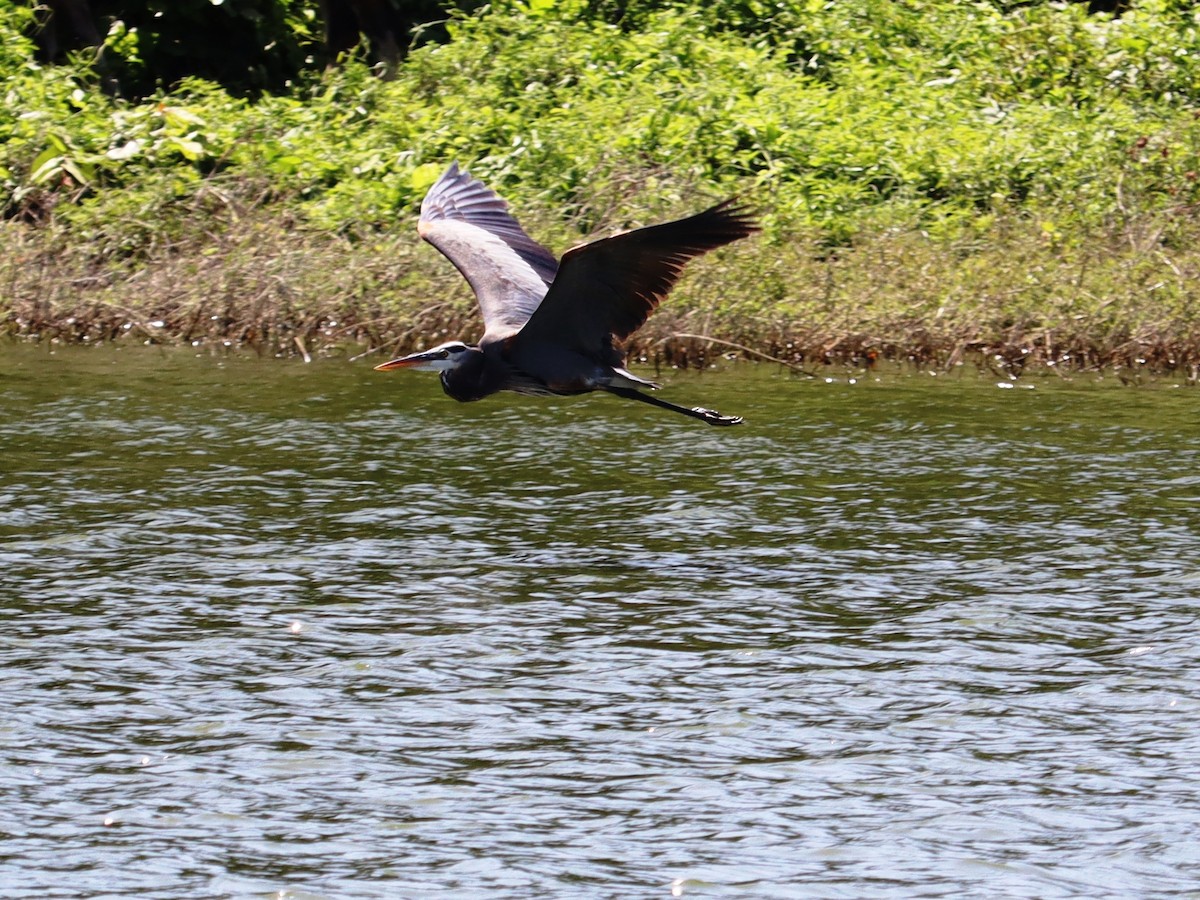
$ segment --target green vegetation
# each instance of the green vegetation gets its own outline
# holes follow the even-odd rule
[[[1200,375],[1200,217],[1200,14],[1182,0],[1145,0],[1118,17],[1089,16],[1081,4],[953,2],[949,0],[729,0],[651,5],[610,25],[606,4],[567,0],[501,0],[450,21],[448,41],[414,48],[386,80],[358,61],[302,74],[287,91],[246,99],[208,82],[186,78],[138,100],[112,99],[86,60],[53,67],[36,64],[20,7],[0,6],[0,66],[7,79],[0,113],[1,329],[43,339],[232,342],[271,352],[314,351],[357,343],[399,349],[473,326],[470,298],[452,268],[416,238],[413,223],[423,192],[453,158],[502,192],[533,234],[558,251],[590,234],[653,221],[738,193],[762,210],[764,234],[698,265],[640,338],[639,350],[679,360],[735,344],[787,360],[818,361],[896,357],[948,365],[972,357],[1015,371],[1030,362],[1176,369]],[[138,34],[114,28],[108,53],[136,57]]]

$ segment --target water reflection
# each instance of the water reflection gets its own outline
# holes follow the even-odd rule
[[[427,382],[376,376],[364,365],[195,360],[154,354],[10,354],[0,358],[0,639],[6,716],[0,727],[5,766],[0,874],[15,896],[404,896],[445,895],[882,897],[1127,895],[1191,891],[1196,881],[1197,640],[1199,458],[1192,392],[1039,383],[1034,391],[902,377],[825,385],[754,369],[703,381],[706,400],[747,415],[747,427],[718,430],[601,397],[544,403],[518,398],[460,407]]]

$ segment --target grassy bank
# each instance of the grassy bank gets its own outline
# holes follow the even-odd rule
[[[1082,8],[862,0],[825,6],[791,0],[750,16],[734,3],[658,10],[620,28],[579,13],[580,4],[508,4],[452,24],[450,43],[415,50],[387,82],[354,63],[312,76],[287,95],[241,100],[210,84],[188,81],[140,101],[101,95],[86,65],[40,68],[10,31],[2,64],[11,74],[0,122],[4,221],[0,229],[0,330],[34,340],[235,343],[267,353],[394,351],[478,330],[470,298],[456,272],[412,229],[421,195],[451,158],[502,190],[532,233],[558,252],[587,235],[654,221],[736,193],[762,210],[764,233],[699,263],[634,345],[638,354],[694,363],[724,351],[764,355],[807,366],[885,357],[949,366],[965,359],[1013,372],[1032,364],[1200,372],[1200,317],[1195,310],[1200,261],[1200,122],[1193,99],[1200,91],[1200,26],[1186,4],[1142,3],[1120,19],[1087,16]]]

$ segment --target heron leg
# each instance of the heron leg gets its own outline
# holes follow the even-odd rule
[[[724,416],[715,411],[698,407],[690,408],[674,404],[651,395],[643,393],[634,389],[609,385],[603,388],[608,392],[624,398],[636,400],[702,420],[712,425],[727,426],[741,424],[744,419],[739,416]]]

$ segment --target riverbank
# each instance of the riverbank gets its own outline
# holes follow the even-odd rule
[[[1088,14],[1085,3],[962,4],[940,0],[777,3],[769,20],[740,3],[672,4],[610,21],[601,5],[503,3],[450,18],[445,42],[414,47],[388,79],[352,58],[333,68],[307,68],[274,94],[189,78],[166,81],[150,96],[109,96],[88,57],[43,66],[26,36],[29,9],[0,7],[0,68],[7,80],[0,106],[0,332],[29,340],[89,343],[120,341],[241,347],[264,354],[395,353],[480,331],[473,301],[458,272],[414,234],[421,197],[453,159],[501,193],[532,235],[558,253],[584,239],[683,215],[735,196],[760,213],[763,231],[689,266],[683,283],[630,346],[634,356],[694,366],[730,352],[806,368],[894,359],[947,368],[967,359],[1012,374],[1030,367],[1200,373],[1200,114],[1194,102],[1200,71],[1195,14],[1187,4],[1135,3],[1120,16]],[[129,34],[104,52],[135,68],[138,42]]]
[[[678,288],[629,345],[632,356],[671,365],[700,366],[724,354],[774,360],[809,370],[828,364],[866,366],[877,360],[909,361],[932,367],[950,367],[965,361],[1012,375],[1034,368],[1178,374],[1195,382],[1200,374],[1200,229],[1190,217],[1161,215],[1066,244],[1035,222],[1014,218],[998,221],[987,231],[941,241],[915,231],[887,231],[859,238],[854,247],[829,252],[816,235],[797,233],[758,236],[692,264]],[[27,341],[92,344],[106,342],[235,347],[266,355],[398,354],[455,337],[476,338],[481,328],[472,296],[454,267],[415,234],[414,221],[398,221],[393,229],[357,239],[295,226],[284,206],[242,207],[232,201],[224,210],[198,212],[193,224],[132,260],[115,258],[54,229],[7,222],[0,226],[0,332]],[[550,212],[533,210],[530,232],[540,237]]]

